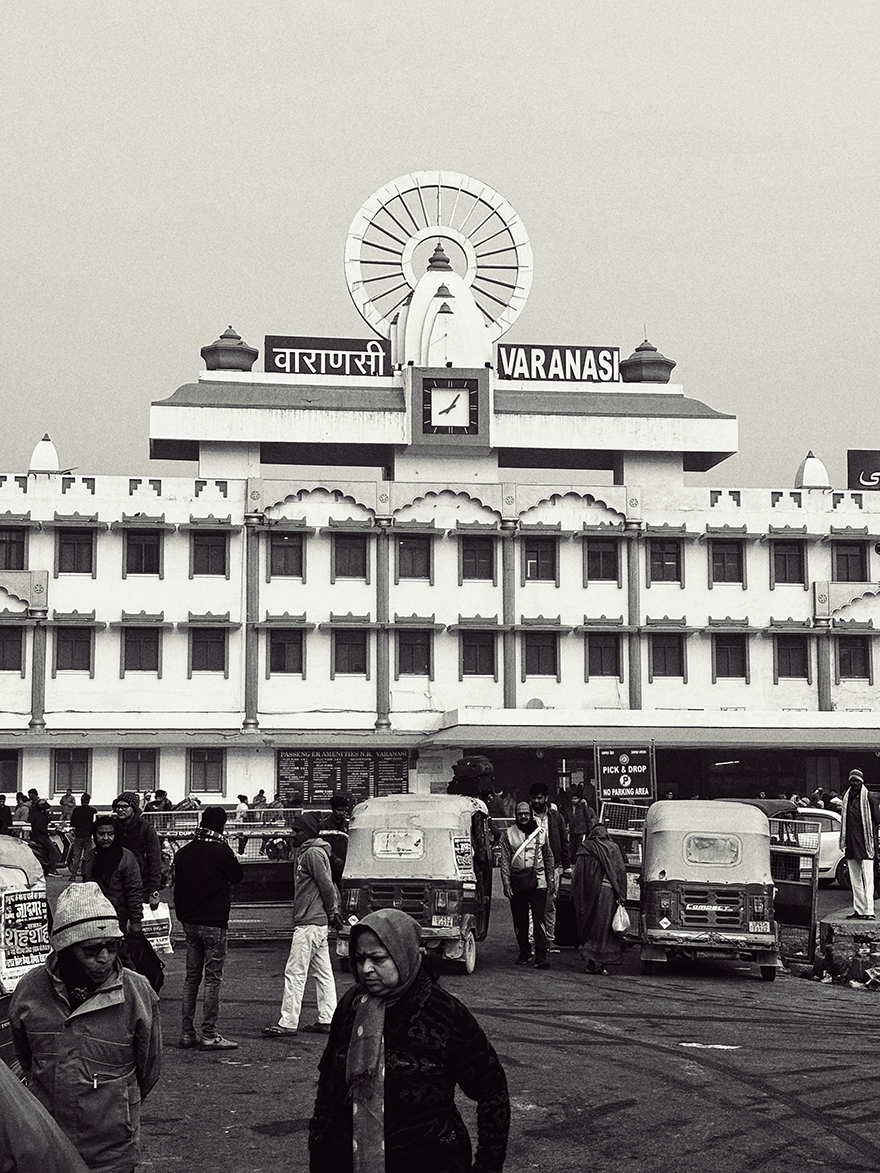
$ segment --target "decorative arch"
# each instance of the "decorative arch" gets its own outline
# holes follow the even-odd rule
[[[570,529],[577,530],[586,525],[609,524],[619,524],[625,521],[625,514],[611,507],[604,501],[588,493],[584,494],[570,491],[549,494],[518,514],[520,522],[528,524],[544,523],[555,524],[561,521],[563,530]]]
[[[486,505],[477,495],[462,491],[442,490],[432,490],[420,495],[415,495],[405,504],[398,506],[392,515],[399,521],[435,522],[445,527],[454,527],[457,521],[469,523],[478,522],[492,524],[501,521],[500,512]]]

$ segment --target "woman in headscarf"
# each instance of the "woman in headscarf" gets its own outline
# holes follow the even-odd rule
[[[133,853],[123,846],[117,832],[117,823],[110,815],[101,815],[95,819],[92,832],[95,848],[83,861],[83,878],[87,881],[94,881],[116,910],[121,931],[141,931],[143,918],[143,891],[139,864]]]
[[[592,825],[578,851],[572,878],[571,895],[574,904],[581,955],[588,973],[607,973],[606,966],[622,964],[622,938],[612,930],[611,924],[619,902],[625,900],[627,887],[625,861],[619,847],[611,838],[607,828],[603,823],[596,821]]]
[[[357,984],[343,996],[334,1016],[327,1046],[320,1063],[318,1089],[309,1135],[310,1173],[469,1173],[472,1169],[496,1173],[504,1167],[510,1114],[506,1077],[496,1053],[472,1015],[460,1001],[442,989],[421,964],[419,925],[409,916],[394,908],[373,912],[352,928],[349,948]],[[454,1102],[456,1085],[477,1104],[478,1149],[472,1164],[470,1137]]]

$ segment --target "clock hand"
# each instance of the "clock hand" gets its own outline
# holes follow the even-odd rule
[[[448,406],[444,409],[438,412],[438,416],[443,416],[441,415],[448,414],[454,408],[460,397],[460,391]]]

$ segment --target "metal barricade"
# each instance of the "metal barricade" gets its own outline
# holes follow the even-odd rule
[[[638,910],[641,899],[640,879],[642,871],[642,845],[644,825],[649,805],[605,801],[602,805],[600,819],[607,826],[610,835],[620,848],[626,865],[627,879],[627,908]]]
[[[811,962],[815,951],[817,930],[818,870],[821,824],[814,821],[783,818],[769,818],[771,845],[771,874],[776,887],[774,902],[776,922],[785,929],[807,931],[806,955]],[[781,954],[790,956],[794,951],[786,942],[784,933]]]

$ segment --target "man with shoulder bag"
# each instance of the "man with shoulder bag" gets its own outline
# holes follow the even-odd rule
[[[516,964],[526,964],[532,960],[529,938],[529,919],[531,915],[534,940],[534,965],[539,969],[549,968],[544,920],[548,892],[553,876],[553,859],[546,835],[534,818],[531,806],[525,801],[516,805],[515,823],[504,831],[500,843],[500,863],[503,891],[510,902],[515,934],[519,950]]]

